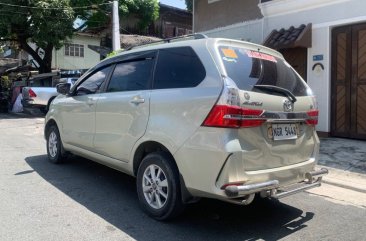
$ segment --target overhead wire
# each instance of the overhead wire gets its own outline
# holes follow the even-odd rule
[[[72,9],[92,9],[96,7],[104,5],[108,5],[112,3],[106,2],[108,3],[102,3],[89,5],[87,6],[73,7],[65,8],[67,7],[62,8],[58,7],[46,7],[48,8],[42,7],[36,7],[20,5],[13,4],[3,3],[0,2],[0,5],[12,7],[22,8],[33,9],[51,10],[67,10],[71,8]]]

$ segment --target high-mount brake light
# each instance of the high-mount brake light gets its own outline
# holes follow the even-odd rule
[[[319,110],[317,109],[313,109],[307,112],[308,118],[307,120],[306,118],[306,124],[310,125],[314,125],[314,126],[318,124],[318,122]]]
[[[36,93],[31,89],[28,90],[29,97],[37,97]]]
[[[212,127],[232,128],[251,127],[256,127],[262,125],[266,120],[265,118],[261,118],[261,116],[264,111],[255,109],[243,108],[238,106],[222,105],[215,105],[208,115],[203,123],[203,126]]]

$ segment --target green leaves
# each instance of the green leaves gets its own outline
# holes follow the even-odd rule
[[[47,72],[51,71],[52,52],[53,48],[59,49],[72,36],[75,31],[73,26],[76,19],[82,19],[86,27],[90,29],[103,29],[108,28],[111,20],[111,14],[112,6],[111,2],[104,0],[1,0],[0,5],[0,40],[7,40],[26,51],[39,63],[41,72]],[[121,19],[130,17],[132,15],[138,20],[138,24],[141,29],[146,28],[150,23],[158,18],[159,10],[158,0],[119,0],[119,11]],[[37,52],[30,47],[29,43],[33,43],[44,50],[44,56],[39,56]]]
[[[75,14],[69,0],[2,0],[0,4],[0,37],[4,40],[10,40],[13,44],[18,46],[26,51],[39,63],[41,72],[47,72],[51,70],[52,48],[60,48],[65,40],[73,35],[73,23],[75,19]],[[44,55],[42,59],[35,50],[30,47],[30,43],[33,43],[44,50]]]
[[[188,11],[191,12],[193,11],[193,0],[185,0],[186,6]]]
[[[151,23],[158,18],[159,14],[159,5],[158,0],[119,0],[119,11],[120,19],[125,19],[134,16],[138,20],[138,24],[141,30],[144,29]],[[104,27],[108,25],[110,21],[109,17],[111,13],[112,9],[112,4],[108,4],[100,5],[106,1],[100,0],[71,0],[73,6],[84,6],[90,4],[99,4],[97,11],[83,10],[77,11],[78,17],[86,21],[86,25],[90,28]]]

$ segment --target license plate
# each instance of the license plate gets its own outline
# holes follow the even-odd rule
[[[297,124],[272,124],[271,129],[271,131],[269,131],[269,134],[272,134],[273,139],[276,140],[284,140],[297,139],[298,133],[298,128]]]

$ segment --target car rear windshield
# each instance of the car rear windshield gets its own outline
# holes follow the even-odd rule
[[[307,85],[295,72],[286,61],[268,54],[242,48],[223,46],[219,46],[219,50],[223,64],[229,77],[234,81],[239,89],[248,91],[263,92],[264,90],[260,88],[256,88],[255,85],[268,85],[280,87],[289,90],[296,96],[305,96],[312,95],[310,88]]]

